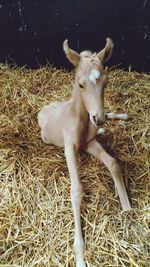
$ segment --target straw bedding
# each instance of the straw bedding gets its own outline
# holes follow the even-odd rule
[[[70,200],[70,181],[63,150],[54,146],[45,144],[41,141],[39,128],[37,122],[37,114],[43,105],[52,101],[68,99],[71,93],[71,86],[74,76],[73,72],[69,73],[64,70],[58,70],[50,66],[33,70],[17,67],[13,69],[6,65],[0,65],[0,87],[1,97],[0,102],[1,106],[0,121],[0,245],[0,267],[34,267],[74,266],[73,244],[74,226]],[[87,266],[93,267],[102,266],[115,266],[146,267],[150,266],[150,183],[148,153],[150,136],[149,127],[150,75],[142,74],[113,69],[109,73],[109,82],[105,95],[105,103],[106,111],[127,112],[130,116],[130,120],[126,122],[120,121],[108,121],[105,126],[105,135],[98,138],[109,153],[119,159],[124,177],[126,182],[133,209],[122,213],[118,198],[115,194],[113,182],[107,169],[100,162],[89,155],[82,153],[78,159],[79,172],[85,193],[82,205],[82,217],[83,231],[86,248],[86,258]]]

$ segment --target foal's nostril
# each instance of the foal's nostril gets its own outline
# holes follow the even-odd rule
[[[97,115],[95,115],[94,114],[93,119],[96,125],[97,123]]]

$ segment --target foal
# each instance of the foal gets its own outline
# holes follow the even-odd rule
[[[107,37],[106,41],[106,45],[104,49],[98,53],[93,54],[89,51],[85,51],[79,54],[73,50],[69,48],[67,39],[64,41],[63,48],[66,55],[69,60],[76,68],[76,73],[74,86],[72,96],[69,101],[51,103],[43,108],[39,113],[38,118],[39,125],[41,129],[41,137],[44,142],[53,144],[57,146],[64,147],[67,164],[71,180],[71,201],[73,210],[75,226],[75,237],[74,246],[76,262],[76,267],[85,267],[86,265],[84,259],[84,244],[82,234],[80,216],[80,205],[82,200],[83,194],[82,186],[78,175],[77,166],[77,159],[76,161],[77,152],[81,149],[91,154],[103,162],[109,170],[115,183],[123,210],[127,210],[130,209],[130,205],[120,169],[117,160],[110,156],[96,140],[96,136],[98,129],[105,121],[106,116],[104,112],[104,88],[107,82],[107,74],[102,65],[111,57],[113,48],[113,43],[111,39]],[[116,116],[112,113],[106,117],[111,118]]]

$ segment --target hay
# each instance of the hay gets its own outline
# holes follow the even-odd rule
[[[28,70],[24,68],[10,68],[6,65],[0,65],[0,89],[1,93],[0,134],[1,138],[0,143],[0,242],[0,267],[34,267],[74,266],[74,257],[72,248],[74,232],[74,226],[70,200],[70,181],[64,155],[63,150],[51,145],[46,145],[41,141],[39,129],[37,122],[37,113],[43,105],[51,101],[68,99],[71,92],[71,83],[75,74],[62,70],[58,70],[49,66],[35,70]],[[106,133],[100,140],[108,151],[120,160],[123,173],[129,188],[129,194],[132,202],[133,210],[126,212],[121,212],[118,198],[114,193],[113,183],[109,173],[105,167],[95,159],[88,155],[83,154],[78,158],[79,172],[84,188],[85,195],[82,206],[83,233],[86,245],[86,256],[87,266],[93,267],[102,266],[113,266],[148,267],[150,260],[150,231],[149,227],[150,219],[150,183],[148,154],[150,134],[149,125],[150,76],[146,74],[141,74],[134,72],[126,72],[122,70],[111,70],[109,74],[109,83],[106,90],[105,106],[107,111],[126,112],[132,117],[128,122],[114,121],[107,121],[105,129]]]

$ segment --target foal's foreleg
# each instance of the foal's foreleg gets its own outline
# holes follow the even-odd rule
[[[94,140],[87,144],[87,145],[85,149],[86,151],[94,156],[100,160],[106,165],[110,172],[112,176],[115,183],[115,185],[117,189],[121,204],[123,210],[127,210],[131,208],[131,207],[127,194],[120,167],[116,159],[110,156],[96,140]]]
[[[77,168],[76,155],[73,143],[72,142],[67,140],[65,143],[65,154],[68,168],[71,180],[71,201],[73,210],[75,226],[75,234],[74,247],[76,262],[76,267],[86,267],[86,265],[84,259],[84,244],[82,234],[81,224],[80,211],[80,205],[83,197],[83,193],[82,188],[78,174]]]
[[[124,113],[116,113],[112,112],[110,113],[106,113],[106,118],[109,119],[113,119],[124,120],[128,120],[129,118],[128,114]]]

